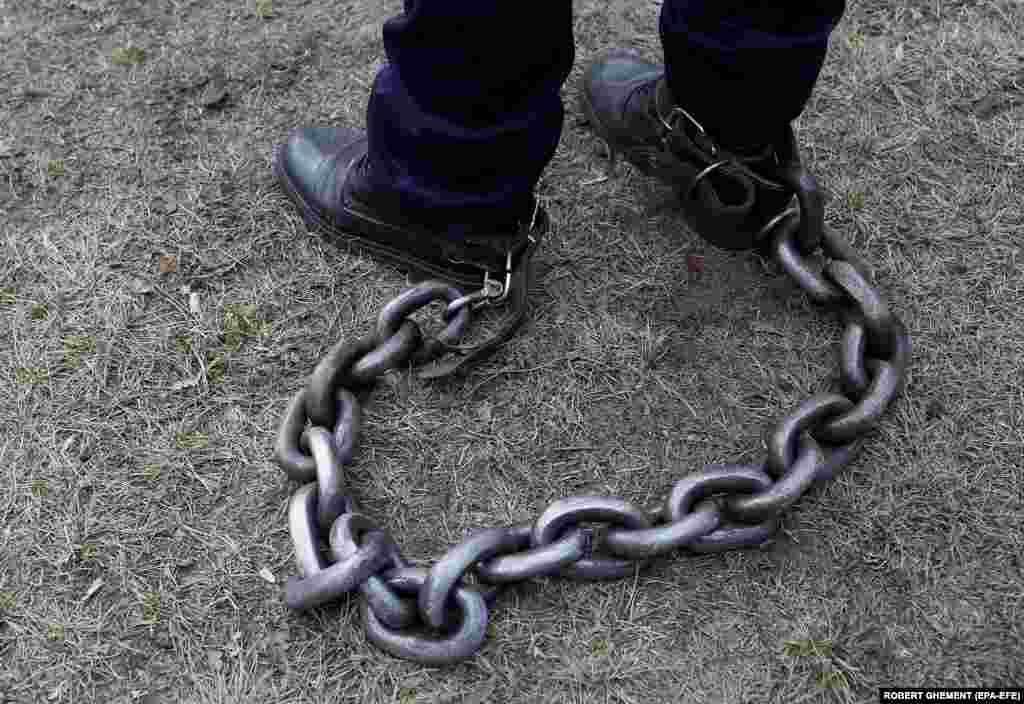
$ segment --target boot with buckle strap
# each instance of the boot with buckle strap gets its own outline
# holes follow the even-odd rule
[[[309,227],[339,244],[349,244],[415,275],[427,274],[464,287],[478,286],[488,274],[500,280],[510,262],[514,268],[546,229],[547,217],[537,203],[516,222],[469,224],[433,224],[403,216],[403,207],[390,192],[368,186],[366,177],[368,141],[364,132],[350,128],[303,127],[293,130],[285,142],[276,146],[273,157],[273,170],[284,191],[295,204]]]
[[[385,261],[417,279],[437,278],[473,292],[472,297],[480,303],[503,303],[508,310],[487,339],[470,349],[462,349],[459,356],[438,362],[420,372],[421,377],[435,378],[450,375],[472,362],[485,358],[508,340],[526,316],[530,260],[549,224],[546,214],[534,197],[531,210],[516,222],[506,223],[436,225],[402,216],[403,209],[392,194],[367,186],[367,137],[362,131],[345,127],[331,128],[306,127],[293,130],[285,142],[274,147],[273,172],[288,197],[294,202],[308,227],[337,244],[348,245]]]
[[[580,109],[597,136],[604,141],[609,153],[609,175],[613,175],[619,153],[640,171],[678,190],[686,220],[699,236],[722,250],[743,250],[755,248],[776,223],[793,211],[787,208],[794,198],[798,201],[801,220],[796,242],[805,254],[815,250],[820,243],[823,226],[823,199],[816,181],[802,165],[792,128],[788,124],[775,142],[742,151],[717,143],[699,122],[678,103],[668,87],[663,68],[628,50],[615,48],[596,59],[585,72],[580,94]]]

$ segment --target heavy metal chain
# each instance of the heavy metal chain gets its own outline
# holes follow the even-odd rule
[[[503,587],[534,577],[554,575],[590,581],[627,577],[652,558],[684,548],[701,554],[764,544],[779,530],[781,515],[813,485],[827,481],[856,457],[866,436],[900,392],[907,372],[911,344],[906,330],[869,281],[864,267],[849,245],[827,229],[821,244],[826,262],[820,267],[802,251],[798,236],[800,215],[789,209],[767,225],[760,244],[814,303],[839,311],[846,323],[840,349],[841,393],[820,393],[806,400],[779,421],[766,435],[767,455],[759,465],[714,465],[677,481],[661,506],[648,511],[620,498],[578,495],[554,501],[533,521],[482,530],[451,549],[429,569],[410,566],[387,531],[360,512],[346,489],[342,467],[352,461],[361,424],[361,407],[353,391],[366,388],[391,369],[430,362],[453,350],[469,324],[472,310],[495,294],[492,288],[468,295],[445,283],[430,280],[411,288],[383,307],[374,334],[335,345],[317,367],[307,386],[292,398],[279,429],[274,458],[290,479],[302,484],[289,501],[289,526],[301,578],[292,578],[286,586],[286,603],[294,609],[310,609],[357,590],[362,594],[367,639],[392,655],[430,665],[447,665],[473,656],[484,643],[490,605]],[[437,336],[425,338],[410,314],[434,301],[446,301],[445,327]]]

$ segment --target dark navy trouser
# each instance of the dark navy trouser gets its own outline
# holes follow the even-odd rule
[[[437,224],[514,221],[524,210],[539,176],[556,151],[564,116],[560,92],[575,59],[571,0],[405,0],[403,13],[385,23],[382,36],[389,61],[376,76],[367,112],[371,178],[382,188],[398,191],[406,214]],[[810,95],[825,56],[829,35],[843,14],[846,0],[779,0],[762,4],[741,0],[664,0],[659,23],[669,86],[677,102],[689,112],[721,143],[735,148],[769,142],[784,125],[798,117]]]

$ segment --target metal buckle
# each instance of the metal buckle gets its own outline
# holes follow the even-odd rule
[[[511,286],[512,268],[512,255],[510,251],[506,256],[506,268],[504,284],[500,281],[491,277],[491,272],[485,272],[481,289],[468,294],[448,304],[445,313],[445,320],[449,319],[464,307],[470,306],[471,310],[476,310],[482,307],[501,302],[507,298]]]
[[[669,113],[669,121],[666,121],[657,110],[659,119],[670,132],[675,129],[674,118],[681,116],[685,117],[701,133],[707,135],[706,131],[698,121],[684,109],[675,105]]]
[[[466,295],[452,302],[447,306],[445,314],[446,319],[452,317],[462,308],[468,305],[473,311],[484,306],[502,302],[507,298],[510,292],[513,273],[512,258],[512,251],[508,251],[506,255],[504,284],[499,280],[492,278],[491,272],[485,270],[481,289]],[[531,233],[536,226],[540,205],[540,200],[535,198],[535,204],[530,221],[529,230]],[[527,238],[531,246],[536,244],[537,240],[532,234],[527,234]]]
[[[798,208],[788,207],[768,221],[755,236],[754,241],[759,242],[771,233],[778,224],[783,220],[792,215],[800,216],[800,212]],[[792,198],[790,202],[792,203]]]
[[[711,155],[716,156],[719,150],[717,146],[704,128],[691,114],[681,107],[674,106],[670,112],[667,120],[662,116],[660,110],[655,109],[658,118],[669,134],[676,129],[676,123],[679,117],[683,117],[696,128]],[[667,133],[663,140],[667,142]]]
[[[697,174],[687,191],[686,200],[688,200],[692,198],[695,191],[701,180],[714,171],[730,163],[728,160],[721,160],[711,164]]]
[[[490,272],[485,272],[483,284],[484,302],[489,304],[503,301],[508,295],[511,287],[512,269],[512,254],[510,250],[506,255],[505,277],[504,284],[490,277]]]

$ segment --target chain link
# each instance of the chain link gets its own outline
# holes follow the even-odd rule
[[[435,301],[446,300],[450,306],[464,298],[462,292],[450,285],[436,281],[425,281],[407,290],[387,304],[380,312],[376,331],[380,340],[387,339],[396,333],[411,313]],[[431,362],[450,350],[453,344],[463,336],[470,321],[470,308],[463,306],[447,315],[448,310],[446,306],[446,326],[437,336],[424,339],[409,358],[409,362],[416,367]]]
[[[660,508],[648,512],[620,498],[577,495],[553,501],[532,521],[478,531],[450,549],[430,569],[411,568],[390,535],[358,510],[346,490],[342,467],[352,461],[361,428],[362,409],[353,391],[368,387],[391,369],[430,362],[454,350],[469,324],[472,310],[493,300],[495,291],[486,289],[467,294],[441,281],[423,281],[383,307],[373,334],[333,346],[314,371],[307,385],[290,399],[278,430],[273,458],[290,479],[303,485],[291,497],[287,519],[300,576],[286,584],[286,603],[296,609],[312,608],[353,591],[361,592],[367,639],[391,655],[429,665],[448,665],[473,656],[484,643],[489,607],[502,587],[535,577],[558,576],[589,580],[631,576],[649,560],[681,549],[704,553],[762,546],[779,530],[782,514],[816,484],[826,482],[856,458],[866,438],[904,386],[911,351],[908,333],[869,280],[867,268],[849,244],[826,228],[820,235],[825,264],[814,264],[798,210],[782,212],[767,228],[763,239],[773,260],[814,303],[840,312],[845,324],[839,351],[840,393],[817,393],[786,414],[765,434],[766,458],[758,465],[714,465],[677,480]],[[410,315],[437,300],[445,304],[442,329],[435,337],[425,337]]]
[[[706,468],[703,472],[692,474],[678,481],[666,499],[665,514],[671,521],[679,521],[691,511],[696,505],[697,509],[715,495],[740,495],[765,491],[772,486],[772,478],[764,471],[763,466],[719,465]],[[727,521],[723,518],[719,525],[707,534],[696,539],[687,546],[690,550],[700,553],[718,552],[746,547],[756,547],[770,539],[777,531],[780,524],[777,519],[770,519],[755,525],[743,525]],[[720,501],[714,499],[712,504],[721,514],[725,510]]]
[[[423,635],[389,628],[364,601],[363,610],[365,626],[368,639],[379,648],[397,657],[428,665],[442,666],[447,665],[472,657],[481,647],[485,639],[488,617],[488,607],[480,593],[465,587],[454,589],[452,603],[459,612],[458,624],[452,632],[439,635]],[[427,570],[412,568],[397,568],[386,572],[383,577],[388,587],[403,595],[416,596],[421,592],[429,576]]]
[[[862,398],[867,389],[869,382],[868,376],[865,366],[865,359],[866,331],[863,325],[855,320],[850,320],[847,324],[842,337],[840,349],[840,382],[845,393],[850,397],[858,400]]]
[[[400,629],[413,625],[418,617],[415,607],[389,587],[379,575],[374,574],[358,586],[369,606],[382,623],[393,629]],[[366,516],[356,513],[351,513],[340,517],[332,526],[329,539],[331,556],[337,561],[342,561],[359,552],[362,546],[361,537],[376,532],[384,532]],[[390,549],[389,556],[391,561],[388,567],[407,567],[408,565],[388,535]]]
[[[786,273],[808,296],[815,304],[833,306],[844,302],[844,292],[817,272],[801,254],[797,238],[800,222],[799,214],[794,213],[778,224],[770,244],[772,256]]]
[[[564,532],[577,527],[582,522],[606,523],[629,529],[647,529],[651,527],[651,521],[645,512],[629,503],[615,497],[579,496],[556,500],[542,513],[533,527],[532,544],[536,547],[550,544],[560,538]],[[599,580],[618,579],[633,574],[638,566],[628,559],[620,559],[593,555],[594,550],[601,542],[595,534],[590,553],[560,570],[558,574],[565,577],[584,580]]]
[[[561,569],[575,563],[591,552],[593,538],[591,532],[579,529],[569,530],[561,537],[545,545],[530,548],[533,525],[528,523],[509,528],[517,533],[518,544],[515,550],[503,555],[482,561],[476,565],[476,574],[482,582],[494,584],[505,584],[518,582],[534,577],[547,576],[558,573]]]

